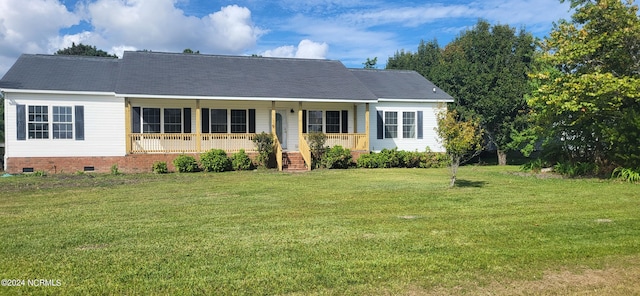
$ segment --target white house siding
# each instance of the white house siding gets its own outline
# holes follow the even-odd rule
[[[391,149],[396,147],[400,150],[413,151],[424,151],[428,147],[435,152],[444,152],[443,148],[437,139],[435,128],[437,126],[436,113],[443,107],[443,103],[420,103],[398,102],[379,102],[370,106],[370,149],[373,151],[379,151],[383,149]],[[398,112],[398,137],[391,139],[377,139],[377,111],[383,111]],[[402,138],[402,112],[416,112],[423,111],[423,139],[417,139],[417,126],[416,129],[416,138]],[[360,107],[357,112],[360,112],[360,108],[364,111],[364,107]]]
[[[50,94],[28,93],[13,93],[9,91],[5,93],[6,139],[6,148],[5,159],[13,157],[43,157],[96,156],[125,156],[125,150],[124,99],[111,94],[99,95],[75,94]],[[17,140],[17,116],[16,111],[17,105],[25,105],[28,114],[28,106],[48,106],[49,120],[49,139],[28,139],[28,127],[25,127],[27,134],[27,140]],[[53,139],[52,126],[53,114],[53,106],[72,106],[72,114],[74,106],[84,106],[84,140],[66,139]],[[74,123],[73,129],[74,139],[76,135]]]

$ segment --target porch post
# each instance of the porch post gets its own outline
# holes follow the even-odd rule
[[[303,110],[302,103],[303,102],[299,101],[298,108],[298,135],[299,143],[303,138]],[[301,148],[299,147],[298,147],[299,149]]]
[[[131,126],[132,122],[131,117],[131,103],[129,98],[125,98],[125,141],[126,149],[125,147],[126,154],[130,154],[132,145],[131,140]]]
[[[370,149],[370,120],[369,103],[366,103],[365,108],[365,123],[366,143],[366,150],[369,151]]]
[[[271,133],[274,135],[276,135],[276,116],[275,101],[272,101],[271,114]]]
[[[200,153],[201,151],[201,142],[202,138],[201,133],[202,128],[201,123],[201,115],[200,100],[196,98],[196,152]]]

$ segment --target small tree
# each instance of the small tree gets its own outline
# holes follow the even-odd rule
[[[260,132],[262,133],[256,135],[253,139],[253,141],[259,154],[257,158],[258,163],[265,167],[268,167],[270,158],[274,151],[274,139],[272,134],[268,134],[264,132]]]
[[[456,177],[459,166],[479,154],[482,150],[483,131],[480,127],[480,123],[476,118],[468,121],[461,120],[456,110],[448,111],[444,110],[438,113],[437,120],[438,124],[436,131],[443,145],[450,160],[451,178],[450,187],[455,186]]]

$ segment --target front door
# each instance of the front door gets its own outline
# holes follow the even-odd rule
[[[276,134],[278,138],[283,149],[283,150],[287,149],[287,134],[286,115],[286,111],[277,111],[276,116]]]

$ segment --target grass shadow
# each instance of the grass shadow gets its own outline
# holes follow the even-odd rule
[[[463,188],[464,187],[479,188],[483,187],[488,183],[485,181],[473,181],[461,179],[457,179],[455,183],[455,187],[459,187]]]

